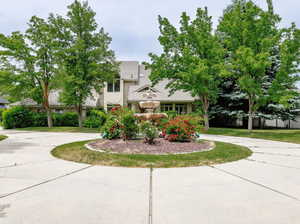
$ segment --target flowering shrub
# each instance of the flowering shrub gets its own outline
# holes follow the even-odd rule
[[[170,141],[189,141],[193,139],[195,135],[196,131],[196,126],[192,124],[192,122],[188,119],[182,116],[178,116],[166,123],[162,131],[162,134],[164,138]]]
[[[158,136],[158,132],[157,128],[148,121],[144,122],[143,121],[140,125],[140,130],[141,132],[144,136],[144,142],[148,144],[153,144],[155,143],[154,139]]]
[[[113,117],[109,117],[106,121],[104,125],[102,126],[101,131],[103,135],[103,138],[110,139],[115,139],[120,138],[121,134],[121,125],[119,121]]]
[[[136,137],[138,133],[138,127],[136,118],[134,116],[133,112],[127,108],[121,107],[116,107],[111,110],[105,123],[101,130],[102,133],[104,138],[111,139],[121,138],[121,136],[123,140],[127,140],[132,139]]]
[[[121,122],[121,135],[123,139],[123,140],[127,140],[136,138],[136,137],[138,133],[138,129],[137,120],[133,115],[134,114],[129,113],[123,116],[122,115]]]

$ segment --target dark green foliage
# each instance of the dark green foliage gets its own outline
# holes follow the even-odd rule
[[[19,107],[14,107],[5,111],[3,114],[3,122],[2,122],[5,129],[21,128],[28,127],[32,126],[33,122],[32,121],[32,112],[29,110],[27,108],[18,106]]]
[[[84,127],[91,128],[99,128],[105,124],[107,118],[107,114],[105,112],[98,110],[91,110],[89,113],[88,117],[85,119],[84,123]]]
[[[3,114],[3,124],[4,128],[9,129],[15,128],[38,127],[46,127],[47,125],[47,115],[46,113],[38,112],[34,112],[24,107],[14,107],[5,111]],[[53,114],[54,126],[65,126],[74,127],[78,126],[78,118],[76,113],[72,112],[61,113],[63,114],[55,113]]]
[[[46,127],[47,125],[47,115],[46,113],[42,113],[32,112],[32,127]]]
[[[136,138],[139,130],[137,123],[137,119],[131,114],[130,113],[125,115],[121,118],[121,123],[122,127],[121,132],[121,136],[123,140],[128,140]]]
[[[83,126],[87,128],[98,128],[102,126],[102,123],[99,118],[98,118],[94,116],[89,116],[91,117],[87,117],[84,122]]]
[[[0,108],[0,122],[2,122],[2,115],[6,109],[2,108]]]
[[[54,126],[71,126],[69,127],[75,126],[73,127],[78,126],[78,117],[77,113],[73,112],[66,112],[61,114],[59,113],[53,114]]]

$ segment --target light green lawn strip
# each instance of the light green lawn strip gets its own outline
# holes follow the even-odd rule
[[[26,128],[19,128],[14,130],[23,131],[29,131],[46,132],[63,132],[80,133],[99,133],[100,131],[99,129],[95,128],[88,128],[70,127],[55,127],[51,128],[45,127],[30,127]]]
[[[1,135],[0,136],[0,141],[1,141],[7,138],[7,136]]]
[[[300,144],[300,130],[292,129],[270,129],[258,130],[254,130],[251,132],[245,129],[220,128],[210,128],[207,132],[203,132],[203,133],[208,134],[221,135],[230,136],[245,137],[262,139],[278,141],[294,143]]]

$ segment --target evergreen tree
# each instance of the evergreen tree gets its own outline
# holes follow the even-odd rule
[[[234,82],[240,91],[245,94],[248,102],[248,129],[252,130],[253,118],[258,111],[260,107],[267,105],[268,102],[273,101],[286,105],[296,95],[295,84],[297,78],[295,74],[298,72],[299,58],[299,31],[293,24],[291,28],[282,30],[277,27],[280,21],[280,17],[274,13],[272,1],[268,0],[268,10],[266,11],[260,8],[251,1],[241,0],[234,0],[232,4],[226,9],[218,27],[218,33],[223,45],[227,51],[226,64],[230,73],[230,76],[234,78]]]

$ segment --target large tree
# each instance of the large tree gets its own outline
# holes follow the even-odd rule
[[[299,62],[299,32],[293,24],[291,28],[282,30],[277,27],[280,21],[280,17],[274,13],[273,5],[271,0],[267,0],[268,6],[268,10],[263,10],[251,1],[243,0],[234,0],[232,4],[226,9],[218,27],[218,34],[227,53],[225,60],[230,72],[230,76],[234,78],[239,90],[246,95],[248,102],[248,129],[252,131],[253,119],[259,108],[266,105],[271,100],[285,104],[294,97],[296,93],[294,87],[297,79],[295,74],[297,73]]]
[[[151,69],[151,73],[150,78],[154,84],[164,79],[169,80],[167,87],[171,94],[178,90],[189,92],[192,96],[197,97],[200,101],[205,123],[205,129],[209,129],[209,119],[208,110],[211,103],[216,99],[218,88],[218,77],[222,71],[223,57],[223,49],[213,31],[211,18],[208,14],[207,8],[203,9],[197,9],[196,18],[192,19],[184,12],[181,17],[179,30],[172,25],[167,18],[163,18],[159,16],[160,34],[159,41],[163,49],[163,53],[159,55],[151,53],[149,55],[151,59],[151,63],[146,63],[147,67]]]
[[[49,95],[56,76],[56,56],[55,58],[56,47],[53,34],[52,29],[48,22],[40,18],[33,16],[28,24],[29,26],[25,33],[15,32],[8,36],[0,34],[0,45],[2,49],[0,50],[1,60],[2,61],[0,69],[0,92],[11,97],[15,100],[21,100],[25,98],[29,98],[34,100],[38,103],[41,103],[47,113],[48,121],[48,127],[52,127],[51,109],[49,103]]]
[[[51,15],[51,21],[56,33],[56,38],[61,48],[59,53],[60,57],[60,67],[63,80],[62,84],[61,101],[67,105],[71,105],[74,106],[78,114],[79,127],[82,127],[83,121],[83,107],[88,97],[92,97],[94,91],[100,91],[106,81],[113,79],[118,72],[118,65],[115,60],[114,52],[108,48],[111,41],[111,39],[107,33],[105,33],[103,28],[98,30],[98,26],[95,20],[95,12],[89,7],[87,2],[82,2],[76,1],[69,6],[69,10],[67,14],[67,18]]]

